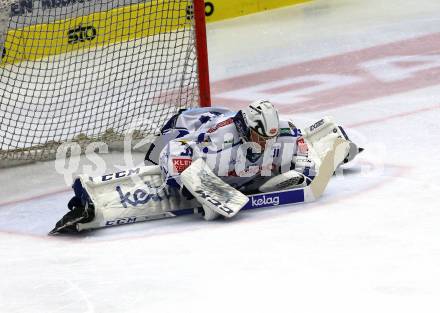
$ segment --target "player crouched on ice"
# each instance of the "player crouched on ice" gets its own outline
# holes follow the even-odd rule
[[[209,221],[220,216],[232,217],[249,202],[248,195],[294,189],[301,189],[304,194],[299,202],[311,201],[322,193],[329,178],[340,163],[350,161],[362,150],[349,140],[342,127],[338,126],[328,118],[324,118],[302,131],[290,121],[279,119],[278,112],[269,101],[255,101],[244,109],[236,112],[221,108],[204,108],[183,110],[171,118],[163,127],[146,154],[145,167],[95,178],[80,176],[73,185],[75,195],[69,203],[70,212],[58,222],[53,232],[88,229],[173,216],[201,207],[204,218]],[[338,144],[344,147],[336,158],[335,151]]]

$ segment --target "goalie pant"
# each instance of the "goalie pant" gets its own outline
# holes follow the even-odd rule
[[[160,136],[156,139],[146,157],[147,164],[159,164],[161,168],[163,177],[169,186],[180,189],[185,193],[180,175],[195,159],[203,158],[215,175],[219,176],[223,181],[237,189],[247,192],[257,190],[259,186],[272,176],[294,169],[312,179],[315,175],[315,166],[313,161],[309,159],[307,145],[301,135],[300,129],[296,128],[292,122],[285,120],[280,120],[280,134],[276,139],[270,140],[263,152],[257,144],[243,141],[241,135],[247,131],[241,111],[235,112],[220,108],[202,108],[182,111],[170,119],[162,129]]]

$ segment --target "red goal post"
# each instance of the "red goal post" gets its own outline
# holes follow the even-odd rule
[[[111,145],[122,140],[127,132],[131,130],[137,140],[155,134],[168,118],[182,108],[211,106],[205,19],[204,0],[101,0],[52,2],[0,0],[3,9],[0,18],[0,47],[2,51],[0,65],[0,166],[20,161],[53,159],[57,149],[63,142],[74,141],[85,147],[89,142],[102,141]]]
[[[211,107],[210,87],[209,72],[209,68],[207,46],[206,26],[205,11],[205,4],[204,0],[194,0],[194,9],[195,15],[194,15],[196,30],[196,41],[198,60],[199,91],[199,102],[201,107]]]

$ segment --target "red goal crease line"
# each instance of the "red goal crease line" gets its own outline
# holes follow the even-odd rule
[[[0,210],[5,207],[15,205],[26,202],[35,200],[42,199],[52,196],[64,193],[71,191],[71,188],[67,187],[62,189],[51,191],[53,192],[48,192],[40,194],[36,194],[36,195],[23,198],[19,199],[11,200],[3,202],[0,203]]]
[[[385,116],[381,118],[372,119],[359,122],[347,125],[347,127],[352,128],[361,127],[367,125],[373,124],[400,118],[417,114],[431,111],[436,110],[440,110],[440,104],[436,105],[422,108],[410,111],[398,113],[398,114],[391,115]]]
[[[337,55],[248,74],[214,82],[211,86],[213,104],[235,108],[242,106],[257,98],[264,98],[271,99],[280,109],[282,113],[308,112],[345,106],[359,102],[388,96],[440,84],[440,32],[427,35],[403,40]]]

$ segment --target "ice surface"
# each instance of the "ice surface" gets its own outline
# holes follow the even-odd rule
[[[303,127],[324,115],[333,115],[366,150],[345,173],[334,178],[322,199],[316,203],[244,212],[232,220],[205,222],[193,216],[100,230],[74,237],[46,237],[46,233],[65,211],[65,203],[71,194],[62,176],[55,172],[53,163],[36,164],[0,171],[0,312],[108,312],[438,312],[440,291],[440,213],[438,200],[440,175],[439,155],[440,63],[440,2],[399,0],[378,1],[334,0],[319,1],[209,25],[208,30],[211,74],[214,104],[233,107],[246,102],[248,97],[266,96],[282,107],[282,113]],[[303,89],[316,86],[316,80],[337,81],[342,75],[346,84],[326,89]],[[107,163],[124,164],[120,155],[110,155]],[[382,63],[377,61],[398,57],[397,61]]]

